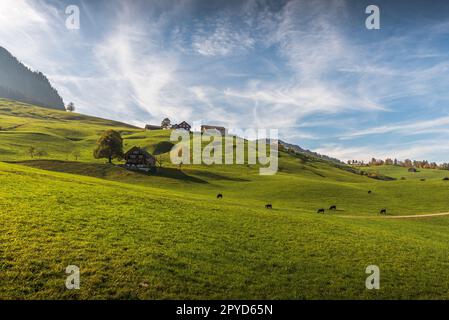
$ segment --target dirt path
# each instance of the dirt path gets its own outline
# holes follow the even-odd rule
[[[413,215],[393,216],[378,216],[374,217],[370,216],[351,216],[343,215],[339,217],[347,218],[366,219],[405,219],[424,218],[428,218],[442,216],[449,216],[449,212],[445,212],[443,213],[427,214]]]

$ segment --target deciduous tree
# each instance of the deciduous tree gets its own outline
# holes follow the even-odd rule
[[[104,132],[97,142],[97,146],[94,152],[94,157],[97,159],[103,158],[107,158],[109,163],[112,163],[112,159],[119,159],[123,157],[123,140],[119,132],[113,130],[109,130]]]
[[[161,127],[164,129],[169,129],[171,126],[171,122],[169,118],[165,118],[161,123]]]
[[[75,110],[75,106],[73,102],[70,102],[66,107],[66,111],[69,112],[74,112]]]

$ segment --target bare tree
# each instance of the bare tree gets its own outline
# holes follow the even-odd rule
[[[36,149],[33,147],[29,147],[28,149],[28,153],[32,159],[33,157],[34,159],[34,157],[36,153]]]
[[[74,156],[76,161],[78,161],[78,158],[81,156],[80,151],[77,150],[73,152],[73,156]]]

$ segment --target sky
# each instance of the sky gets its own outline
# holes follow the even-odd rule
[[[246,129],[277,129],[282,140],[343,160],[379,158],[407,158],[449,163],[449,1],[378,1],[374,0],[282,1],[209,1],[19,0],[0,0],[0,44],[33,70],[45,73],[66,102],[74,101],[78,112],[142,126],[148,123],[158,124],[167,116],[175,123],[183,121]],[[380,8],[380,30],[369,30],[365,27],[366,7],[373,4]],[[66,28],[66,7],[74,4],[80,9],[80,27],[77,31]]]

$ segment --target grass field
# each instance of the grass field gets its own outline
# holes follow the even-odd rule
[[[401,179],[405,178],[406,180],[435,179],[442,179],[449,176],[449,171],[445,170],[425,169],[421,168],[417,169],[419,172],[408,172],[408,168],[396,166],[388,165],[382,165],[384,166],[364,167],[361,169],[368,172],[373,172],[383,174],[397,179]]]
[[[243,165],[183,166],[182,170],[168,163],[155,175],[149,176],[125,170],[121,167],[93,159],[92,151],[101,132],[111,128],[121,131],[127,148],[137,145],[153,150],[158,142],[169,140],[169,131],[146,132],[141,129],[111,121],[39,108],[0,99],[0,183],[0,299],[110,299],[213,299],[319,299],[400,299],[411,298],[426,299],[449,298],[449,217],[389,220],[377,214],[382,207],[392,216],[449,211],[449,181],[443,181],[446,171],[426,170],[413,174],[396,167],[375,167],[379,173],[407,180],[382,181],[351,173],[324,161],[280,153],[280,172],[274,176],[259,176],[257,166]],[[75,264],[81,268],[81,290],[65,289],[65,266]],[[365,289],[365,267],[375,264],[381,269],[381,290]],[[47,156],[31,159],[26,150],[31,146],[46,151]],[[316,209],[336,204],[338,211],[317,215]],[[273,210],[265,210],[264,204],[273,203]],[[82,154],[76,162],[73,156],[75,150]],[[224,199],[216,200],[216,193],[223,193]]]

